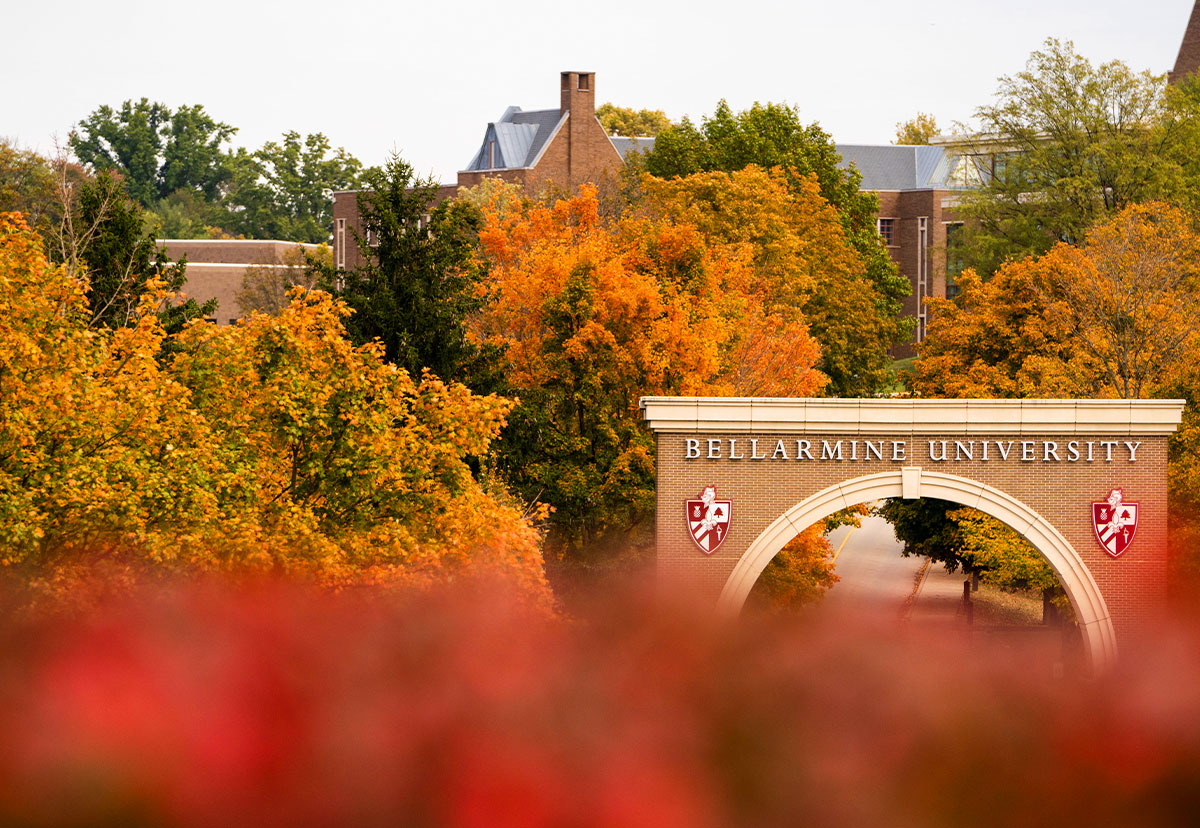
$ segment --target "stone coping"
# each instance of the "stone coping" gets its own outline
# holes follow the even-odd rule
[[[639,404],[645,420],[654,432],[721,432],[858,434],[1171,434],[1181,421],[1184,400],[914,399],[668,397],[642,397]]]

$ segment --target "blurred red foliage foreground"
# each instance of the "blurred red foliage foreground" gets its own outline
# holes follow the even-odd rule
[[[33,826],[671,826],[1192,825],[1200,812],[1200,638],[1182,624],[1125,653],[1118,671],[1095,681],[1054,680],[1019,663],[840,623],[748,617],[722,626],[703,613],[657,608],[642,600],[617,601],[587,620],[563,620],[477,588],[453,594],[325,594],[282,584],[185,585],[75,613],[7,612],[0,631],[0,824]]]

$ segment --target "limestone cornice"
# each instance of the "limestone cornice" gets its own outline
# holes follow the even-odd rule
[[[1001,435],[1093,434],[1098,435],[1145,435],[1173,433],[1180,422],[1185,401],[1179,400],[1002,399],[782,398],[644,397],[640,401],[643,418],[653,431],[681,433],[714,432],[924,435],[984,434]]]

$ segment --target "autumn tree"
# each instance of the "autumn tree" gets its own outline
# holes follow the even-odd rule
[[[750,599],[776,609],[794,609],[817,602],[839,580],[832,561],[833,551],[825,535],[828,527],[823,523],[818,523],[803,531],[781,549],[761,573],[751,592]]]
[[[22,149],[0,137],[0,212],[20,212],[25,216],[25,220],[44,237],[53,234],[63,219],[63,191],[79,185],[86,177],[81,167],[68,161],[66,157],[49,158],[31,150]]]
[[[62,223],[56,232],[54,252],[70,274],[86,282],[91,324],[118,327],[133,324],[153,283],[161,282],[167,291],[179,292],[186,281],[186,262],[172,263],[152,237],[144,234],[144,212],[127,194],[119,177],[109,171],[83,183],[64,206]],[[160,312],[163,323],[176,332],[187,320],[206,317],[217,305],[210,297],[202,304],[192,299],[161,304]]]
[[[1161,204],[1131,205],[1088,233],[1079,248],[1062,243],[1043,256],[1008,263],[986,282],[969,270],[960,282],[962,292],[956,300],[931,300],[932,323],[915,368],[914,388],[928,396],[1080,397],[1153,397],[1196,372],[1200,329],[1200,240],[1185,212]]]
[[[235,327],[191,323],[175,336],[166,333],[156,313],[162,283],[154,284],[127,326],[91,329],[86,283],[42,255],[40,241],[16,216],[0,216],[0,305],[7,331],[0,346],[0,505],[0,572],[53,589],[103,559],[124,561],[162,572],[251,570],[291,572],[334,584],[452,578],[473,571],[501,574],[545,595],[537,535],[516,509],[476,484],[465,457],[485,453],[511,404],[429,376],[417,380],[383,360],[379,344],[351,345],[341,324],[351,311],[327,294],[298,292],[278,316],[253,315]]]
[[[912,119],[896,124],[896,138],[892,143],[900,145],[929,145],[930,139],[940,134],[934,115],[919,112]]]
[[[618,107],[611,103],[605,103],[596,109],[596,116],[608,134],[616,136],[631,137],[655,136],[672,125],[670,121],[662,110],[635,110],[628,108]]]
[[[754,298],[742,343],[739,395],[785,395],[772,378],[788,372],[793,356],[778,344],[788,341],[788,336],[759,338],[760,327],[779,328],[800,322],[822,347],[818,368],[830,378],[830,389],[869,389],[883,383],[885,366],[880,357],[890,345],[895,325],[881,312],[886,303],[878,294],[862,259],[847,239],[838,211],[821,196],[815,175],[790,182],[779,167],[769,172],[752,165],[732,173],[712,172],[665,180],[646,178],[644,208],[688,222],[704,233],[712,243],[742,250],[753,259],[753,279],[734,288]]]
[[[1190,531],[1200,480],[1194,470],[1196,408],[1194,402],[1200,376],[1200,238],[1185,212],[1157,203],[1127,207],[1090,230],[1079,247],[1060,243],[1044,255],[1006,263],[986,282],[969,269],[960,282],[962,291],[957,299],[931,301],[932,321],[909,385],[922,395],[948,397],[1116,397],[1181,397],[1189,401],[1181,428],[1172,441],[1170,460],[1172,519],[1182,532]]]
[[[752,277],[752,252],[745,246],[711,241],[689,221],[660,216],[628,216],[618,221],[601,218],[594,189],[552,205],[530,204],[501,216],[489,209],[480,239],[489,272],[488,301],[475,318],[474,335],[506,347],[508,380],[522,404],[513,412],[499,448],[499,465],[521,496],[554,506],[554,542],[574,554],[586,554],[614,533],[625,541],[654,511],[654,441],[637,416],[640,396],[657,394],[731,394],[739,387],[743,348],[750,333],[763,337],[761,352],[790,351],[796,357],[788,372],[775,371],[779,393],[806,395],[817,392],[827,380],[814,366],[819,352],[799,318],[775,330],[752,322],[761,308]]]
[[[883,387],[888,375],[887,346],[910,338],[913,322],[903,317],[901,301],[912,292],[908,280],[900,275],[876,232],[877,197],[860,189],[861,174],[853,168],[840,168],[840,157],[830,136],[816,124],[803,125],[796,108],[775,104],[758,104],[736,115],[723,100],[711,117],[704,118],[699,128],[687,119],[657,135],[654,149],[643,160],[645,170],[658,178],[672,178],[703,172],[740,170],[752,164],[764,169],[781,168],[792,191],[798,193],[815,177],[820,195],[837,210],[845,237],[863,261],[866,275],[874,289],[871,298],[886,329],[880,338],[884,346],[855,356],[858,369],[833,375],[829,393],[850,396],[873,393]],[[839,297],[846,301],[858,301],[866,297]]]

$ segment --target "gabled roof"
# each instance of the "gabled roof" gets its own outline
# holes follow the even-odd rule
[[[862,175],[861,189],[875,191],[894,191],[949,188],[947,181],[957,157],[942,146],[870,145],[852,145],[840,144],[836,147],[842,158],[839,167],[846,168],[853,162]]]
[[[566,119],[568,113],[552,110],[524,111],[514,106],[507,109],[498,121],[489,123],[481,147],[464,170],[468,172],[502,169],[517,169],[533,166],[547,144]],[[490,161],[488,153],[489,143],[495,141]]]

